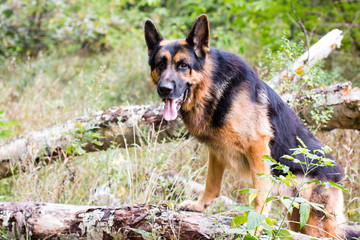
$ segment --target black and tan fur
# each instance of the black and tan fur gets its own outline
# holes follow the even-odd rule
[[[292,153],[289,149],[296,148],[299,144],[296,137],[300,137],[310,149],[318,149],[322,146],[295,114],[268,85],[261,81],[253,70],[238,55],[209,47],[209,23],[206,15],[201,15],[196,21],[187,38],[183,40],[164,40],[151,20],[145,22],[145,37],[148,48],[149,62],[151,69],[151,79],[157,87],[160,97],[172,104],[179,101],[180,113],[186,126],[192,135],[208,146],[209,152],[208,168],[205,191],[196,202],[192,201],[187,201],[180,205],[182,209],[202,212],[219,194],[223,175],[225,168],[231,168],[238,172],[240,177],[249,180],[256,189],[263,190],[255,199],[255,210],[267,214],[270,206],[265,207],[262,211],[267,192],[271,188],[269,179],[258,179],[258,173],[279,175],[283,173],[272,169],[261,160],[264,155],[268,155],[280,162],[290,167],[291,171],[299,177],[304,173],[301,166],[281,157]],[[301,192],[301,196],[312,202],[324,204],[329,214],[325,215],[312,208],[308,223],[300,232],[319,237],[345,237],[345,233],[338,225],[344,221],[343,209],[343,196],[340,190],[333,188],[325,189],[317,185]],[[339,183],[342,179],[342,171],[336,163],[332,166],[317,168],[311,172],[311,177],[325,181],[331,181]],[[294,196],[296,186],[286,189],[281,186],[275,186],[280,194]],[[299,223],[299,214],[295,209],[289,220]],[[290,225],[293,230],[299,231],[299,224],[291,222]],[[169,116],[174,116],[174,111],[168,111]],[[298,159],[305,160],[299,154]]]

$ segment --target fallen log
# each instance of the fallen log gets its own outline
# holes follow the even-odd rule
[[[284,76],[286,75],[288,79],[292,79],[292,84],[294,84],[300,79],[298,78],[294,79],[295,75],[295,71],[301,66],[310,66],[315,64],[319,61],[326,58],[331,52],[337,48],[340,48],[341,42],[343,38],[342,32],[338,29],[333,29],[319,40],[318,42],[311,46],[309,50],[304,53],[296,60],[294,62],[289,68],[284,70],[269,81],[268,84],[274,89],[279,86]]]
[[[229,230],[231,217],[216,215],[211,215],[193,212],[174,211],[165,205],[157,206],[136,205],[112,206],[82,206],[58,204],[30,202],[0,202],[0,228],[5,235],[9,239],[28,239],[29,236],[32,240],[43,239],[156,239],[180,239],[184,240],[201,239],[214,239],[224,234]],[[295,240],[307,240],[313,237],[298,233],[292,232],[291,233]],[[231,236],[230,232],[227,236]]]
[[[333,111],[331,118],[325,124],[319,123],[314,120],[311,112],[312,104],[302,104],[306,108],[299,110],[299,114],[302,119],[304,119],[307,125],[317,127],[321,130],[330,130],[338,128],[343,129],[351,129],[360,130],[360,88],[352,88],[351,82],[346,82],[348,83],[337,84],[320,88],[312,89],[314,95],[309,99],[305,96],[298,98],[296,94],[285,94],[281,95],[282,99],[292,107],[295,107],[294,103],[307,101],[316,103],[318,107],[317,111],[324,107],[331,107]]]
[[[133,146],[137,144],[147,143],[147,139],[152,135],[156,136],[157,141],[165,141],[176,138],[183,137],[186,131],[180,119],[172,122],[167,122],[163,120],[163,105],[155,105],[153,106],[144,106],[116,107],[87,116],[77,118],[55,126],[29,133],[21,137],[15,138],[0,144],[0,178],[8,177],[15,173],[19,168],[26,168],[28,161],[34,163],[40,158],[46,159],[50,161],[62,155],[69,145],[73,142],[75,138],[81,138],[87,132],[91,132],[96,133],[102,137],[93,142],[88,139],[79,139],[84,142],[82,149],[86,152],[91,152],[101,150],[105,150],[112,145],[124,148]],[[319,128],[328,130],[336,128],[360,130],[360,90],[357,88],[351,89],[351,83],[347,83],[329,86],[324,88],[314,89],[315,97],[310,101],[316,101],[322,105],[332,107],[334,111],[332,118],[325,126]],[[318,125],[311,119],[310,109],[307,111],[301,111],[302,117],[306,120],[309,125]],[[289,103],[302,100],[296,98],[294,94],[282,95],[285,101]]]
[[[67,148],[77,138],[84,142],[81,147],[84,152],[91,152],[101,150],[105,150],[112,145],[124,148],[139,144],[151,137],[151,135],[155,135],[158,142],[183,136],[185,132],[182,122],[178,120],[171,122],[162,121],[163,111],[163,105],[154,105],[152,106],[143,106],[113,107],[107,110],[69,120],[61,124],[40,130],[31,132],[23,136],[8,140],[0,144],[0,178],[7,177],[15,173],[20,168],[26,167],[28,162],[36,162],[40,157],[51,161],[55,158],[62,156]],[[102,137],[94,139],[85,138],[86,133],[94,133]]]

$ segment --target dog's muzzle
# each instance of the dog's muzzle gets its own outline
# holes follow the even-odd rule
[[[176,98],[172,98],[168,97],[169,98],[163,98],[163,100],[165,103],[164,115],[164,119],[167,121],[172,121],[176,119],[178,115],[178,111],[180,110],[181,106],[182,103],[186,101],[190,94],[190,85],[187,85],[184,92],[182,93],[180,97]]]

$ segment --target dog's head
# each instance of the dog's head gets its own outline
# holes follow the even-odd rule
[[[180,107],[183,110],[189,110],[190,106],[194,106],[194,92],[201,84],[202,78],[204,71],[206,56],[210,49],[209,44],[209,24],[207,16],[204,14],[198,17],[186,39],[180,40],[164,40],[154,24],[151,20],[147,20],[145,24],[145,38],[148,49],[149,60],[149,64],[151,68],[151,77],[153,82],[157,87],[157,91],[159,95],[165,102],[164,119],[168,121],[176,120]]]

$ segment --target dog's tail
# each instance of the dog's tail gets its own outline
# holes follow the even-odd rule
[[[360,231],[355,230],[351,229],[346,229],[345,238],[348,240],[353,240],[360,239]]]

